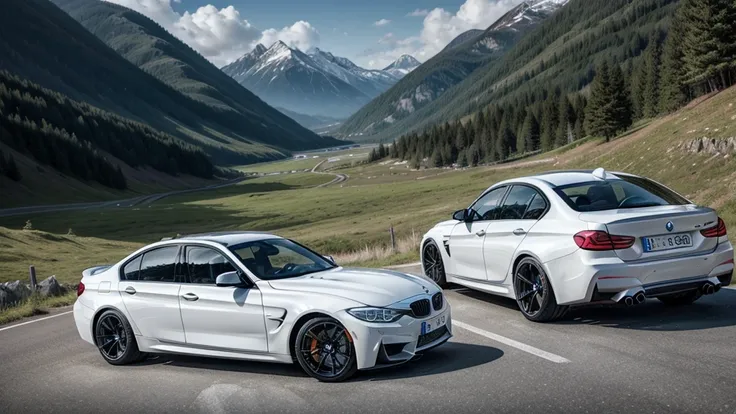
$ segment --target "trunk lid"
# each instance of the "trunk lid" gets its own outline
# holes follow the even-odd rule
[[[615,250],[618,257],[624,261],[653,260],[708,253],[717,248],[718,238],[707,238],[701,235],[700,230],[716,225],[718,218],[716,213],[713,209],[691,205],[667,205],[662,206],[589,212],[580,213],[579,219],[587,222],[605,225],[609,234],[635,237],[635,241],[632,247],[625,249]],[[652,241],[645,241],[645,237],[672,236],[689,237],[692,242],[691,246],[684,247],[668,246],[666,250],[646,251],[651,249]],[[668,237],[658,240],[668,242]]]

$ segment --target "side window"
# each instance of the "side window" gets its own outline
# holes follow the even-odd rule
[[[186,267],[189,277],[189,282],[195,284],[215,284],[217,276],[223,273],[238,270],[221,253],[213,249],[204,247],[193,247],[186,247]]]
[[[498,214],[500,207],[500,203],[508,187],[502,187],[493,190],[482,196],[471,208],[479,215],[474,218],[474,221],[489,220],[493,220],[498,218]]]
[[[147,252],[143,256],[140,271],[140,281],[171,282],[175,282],[175,264],[179,247],[176,246],[161,248]]]
[[[532,200],[524,215],[523,219],[528,220],[538,220],[543,215],[547,208],[547,203],[544,197],[537,193]]]
[[[519,185],[512,186],[512,188],[504,203],[500,216],[500,220],[519,220],[523,218],[528,207],[537,193],[533,188]]]
[[[139,274],[141,261],[141,257],[140,255],[131,261],[124,267],[122,277],[123,275],[123,280],[134,281],[139,280]]]

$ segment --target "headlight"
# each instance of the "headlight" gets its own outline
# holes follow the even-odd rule
[[[369,307],[367,308],[358,308],[346,310],[349,314],[363,321],[374,323],[386,323],[393,322],[399,319],[409,311],[384,308],[375,308]]]

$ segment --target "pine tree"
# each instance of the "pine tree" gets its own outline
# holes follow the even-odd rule
[[[632,125],[632,115],[631,100],[628,89],[625,84],[624,74],[618,65],[614,65],[609,72],[610,78],[609,77],[612,98],[612,108],[615,124],[615,133],[623,131]]]
[[[685,66],[685,81],[690,85],[696,87],[702,86],[706,92],[715,91],[732,84],[733,80],[732,73],[736,65],[736,4],[733,0],[683,0],[678,10],[676,21],[684,26],[685,32],[683,38],[683,50]]]
[[[608,140],[615,135],[617,128],[613,106],[614,97],[612,89],[608,63],[604,60],[596,69],[596,74],[590,88],[590,96],[585,117],[586,123],[585,127],[590,135],[603,136]]]
[[[542,121],[540,129],[540,147],[543,152],[553,150],[555,141],[554,136],[556,132],[557,126],[558,109],[556,104],[551,97],[544,102],[543,107]]]
[[[572,130],[572,126],[574,122],[574,114],[567,96],[563,94],[560,99],[558,120],[559,118],[558,126],[555,135],[555,147],[559,147],[567,144]]]
[[[671,25],[666,39],[664,43],[661,70],[660,97],[659,108],[660,112],[668,113],[676,110],[684,106],[689,99],[690,93],[689,88],[685,81],[684,57],[682,47],[684,29],[675,17]]]
[[[457,163],[459,167],[463,168],[468,166],[468,163],[467,150],[461,150],[459,154]]]
[[[432,166],[435,167],[441,167],[443,164],[442,154],[439,148],[435,147],[430,160]]]
[[[538,122],[532,111],[528,111],[522,127],[522,131],[517,142],[517,152],[521,154],[527,152],[535,151],[539,147],[540,131],[539,123]]]
[[[384,143],[379,143],[377,154],[378,155],[378,159],[382,159],[386,157],[387,156],[386,149],[383,144]]]
[[[650,39],[649,44],[645,52],[644,58],[643,71],[644,76],[641,107],[641,115],[645,118],[652,118],[657,116],[659,112],[660,67],[661,49],[657,35],[653,34]]]
[[[500,125],[495,147],[496,160],[502,161],[506,159],[512,151],[510,147],[510,142],[515,142],[515,138],[510,128],[509,122],[507,117],[503,117]]]

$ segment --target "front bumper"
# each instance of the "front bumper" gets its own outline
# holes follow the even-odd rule
[[[339,317],[351,335],[356,352],[358,368],[363,370],[386,367],[401,364],[409,361],[418,353],[423,352],[443,344],[452,337],[451,306],[445,301],[443,308],[438,311],[433,311],[428,317],[419,319],[408,316],[404,316],[396,322],[390,323],[368,323],[353,317],[346,312]],[[422,323],[434,323],[444,317],[444,325],[436,328],[422,336]]]
[[[580,250],[572,254],[544,264],[553,286],[558,304],[569,305],[604,300],[616,300],[617,295],[623,297],[642,292],[647,297],[654,297],[700,287],[706,283],[726,285],[730,282],[734,267],[734,255],[733,248],[729,242],[723,242],[711,253],[699,255],[644,262],[624,262],[612,252],[589,252]]]

